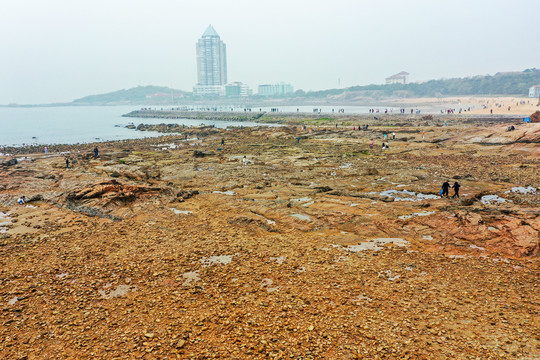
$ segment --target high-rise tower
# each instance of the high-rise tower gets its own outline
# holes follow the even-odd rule
[[[198,95],[222,95],[224,90],[224,86],[227,82],[226,46],[221,39],[213,27],[210,24],[209,26],[198,41],[196,46],[198,78],[198,83],[194,88],[194,93]]]

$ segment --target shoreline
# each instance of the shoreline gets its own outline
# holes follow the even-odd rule
[[[414,126],[421,124],[435,126],[442,126],[446,122],[455,125],[463,123],[471,123],[482,124],[497,123],[520,124],[522,119],[511,115],[497,115],[467,114],[443,115],[437,116],[421,114],[408,115],[398,114],[380,114],[368,115],[346,114],[336,114],[330,117],[323,114],[271,113],[263,113],[258,119],[259,125],[249,127],[258,128],[272,127],[277,125],[288,126],[294,126],[303,125],[311,127],[316,126],[333,126],[337,124],[338,128],[368,125],[378,127],[396,126],[395,124]],[[48,147],[50,151],[64,152],[76,147],[85,147],[92,148],[96,146],[107,146],[117,143],[135,143],[170,136],[179,136],[184,132],[188,132],[212,128],[212,125],[202,125],[182,128],[180,132],[160,132],[158,127],[169,124],[163,123],[161,124],[142,124],[153,129],[154,134],[148,137],[98,141],[83,143],[41,144],[30,144],[18,146],[0,146],[0,158],[7,157],[6,153],[12,155],[18,155],[36,153],[42,153],[44,147]],[[185,119],[189,116],[193,119],[215,121],[232,121],[228,116],[228,112],[187,112],[152,110],[142,112],[138,110],[121,116],[128,118],[147,119],[162,119],[166,120]],[[233,121],[244,122],[256,122],[250,119],[237,118]],[[137,125],[127,125],[123,127],[136,131]],[[133,113],[141,116],[132,116]]]

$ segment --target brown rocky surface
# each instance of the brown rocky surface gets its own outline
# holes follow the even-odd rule
[[[531,122],[536,123],[540,122],[540,111],[538,111],[534,112],[531,116]]]
[[[336,127],[318,120],[302,126],[221,130],[191,129],[187,141],[183,135],[99,144],[100,159],[89,156],[94,145],[57,147],[73,160],[73,169],[65,169],[62,155],[26,154],[27,158],[0,169],[0,358],[11,359],[264,359],[536,359],[540,358],[539,217],[540,189],[539,124],[518,124],[515,131],[506,132],[508,124],[455,121],[444,127],[438,119],[376,123],[367,119]],[[438,194],[444,180],[461,182],[460,199],[441,198]],[[388,150],[380,150],[383,132],[397,133]],[[15,203],[21,194],[32,200],[23,206]],[[353,126],[370,123],[369,130],[353,130]],[[369,148],[370,139],[376,140],[374,149]]]

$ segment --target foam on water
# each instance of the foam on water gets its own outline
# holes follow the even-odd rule
[[[8,229],[12,224],[11,222],[11,218],[9,215],[9,213],[1,212],[0,211],[0,233],[6,233]],[[9,220],[7,221],[1,221],[2,220]]]
[[[301,197],[303,198],[292,199],[289,201],[300,204],[312,201],[312,198],[306,197]]]
[[[217,256],[212,256],[203,258],[200,260],[205,266],[216,265],[223,265],[230,264],[232,261],[233,255],[221,255]]]
[[[308,215],[302,214],[291,214],[290,216],[294,217],[300,220],[309,221],[311,221],[311,219]]]
[[[266,288],[267,292],[275,292],[279,290],[279,286],[272,286],[274,283],[272,279],[268,278],[264,278],[261,282],[261,285],[259,285],[263,288]]]
[[[497,195],[485,195],[484,197],[483,195],[480,201],[482,201],[480,202],[486,205],[494,203],[498,203],[496,204],[510,202],[512,201],[500,197]]]
[[[14,297],[12,298],[8,301],[8,305],[14,305],[19,301],[18,297]]]
[[[393,244],[402,247],[408,246],[409,242],[403,239],[399,238],[375,238],[359,244],[355,245],[351,245],[341,248],[344,250],[352,252],[357,252],[369,250],[378,251],[383,249],[385,245],[389,244]]]
[[[537,189],[531,186],[527,186],[529,187],[515,187],[511,188],[511,190],[504,192],[506,193],[510,193],[510,192],[514,193],[529,194],[536,194],[537,190]]]
[[[418,201],[430,199],[438,199],[441,197],[437,195],[417,193],[411,191],[405,190],[400,191],[391,189],[381,192],[380,191],[380,195],[394,198],[394,201]]]
[[[405,220],[408,219],[415,217],[429,216],[435,213],[434,211],[423,211],[425,212],[414,213],[409,215],[405,215],[399,216],[399,219]]]
[[[193,213],[191,211],[183,210],[179,210],[175,208],[170,208],[170,210],[174,212],[177,215],[183,214],[188,215]]]
[[[135,286],[125,285],[118,285],[115,289],[110,291],[106,290],[100,290],[98,291],[102,298],[105,299],[110,299],[127,295],[130,291],[135,291],[136,287]]]
[[[390,281],[395,281],[399,279],[402,276],[398,274],[394,274],[391,270],[386,270],[379,273],[379,276],[387,278]]]
[[[213,191],[213,193],[217,194],[221,194],[231,196],[237,194],[231,190],[227,190],[229,191]]]
[[[286,258],[283,256],[279,256],[281,257],[270,257],[270,260],[273,261],[277,262],[278,264],[282,264],[285,260]]]
[[[192,282],[196,282],[201,280],[200,278],[199,271],[189,271],[191,272],[186,272],[182,274],[182,278],[184,279],[183,285],[188,286],[186,285],[190,285]]]

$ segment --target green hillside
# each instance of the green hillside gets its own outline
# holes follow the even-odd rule
[[[540,84],[540,70],[533,68],[520,72],[502,73],[498,73],[494,75],[450,79],[432,80],[421,83],[378,85],[355,86],[344,89],[336,89],[308,92],[301,95],[311,97],[325,97],[331,95],[338,95],[349,92],[357,92],[367,96],[372,96],[423,97],[431,97],[465,95],[519,95],[524,96],[528,95],[528,91],[531,86]]]
[[[306,92],[299,90],[287,97],[296,98],[299,102],[303,98],[324,98],[333,96],[381,98],[392,97],[437,97],[470,95],[498,95],[527,96],[531,86],[540,84],[540,70],[533,68],[518,72],[506,72],[493,75],[448,79],[432,80],[421,83],[378,85],[354,86],[344,89],[332,89]],[[150,105],[190,103],[194,101],[192,93],[159,86],[140,86],[135,88],[121,90],[104,94],[87,96],[73,101],[72,105]]]
[[[73,101],[73,104],[80,105],[108,105],[131,104],[149,104],[170,103],[174,99],[184,98],[190,94],[180,90],[177,90],[166,87],[152,86],[139,86],[135,88],[121,90],[104,94],[94,95],[87,96]]]

